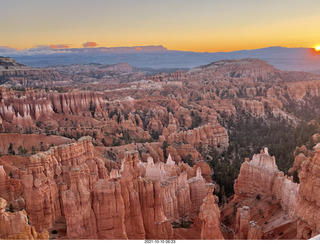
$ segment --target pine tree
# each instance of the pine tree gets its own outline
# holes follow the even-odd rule
[[[12,155],[15,155],[15,151],[13,149],[13,145],[14,144],[10,143],[8,149],[8,153]]]
[[[9,212],[14,213],[15,211],[14,207],[13,207],[12,203],[10,203],[9,208]]]
[[[107,146],[107,144],[104,138],[102,138],[102,141],[101,141],[106,148]]]

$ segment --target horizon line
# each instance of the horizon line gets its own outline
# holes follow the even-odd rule
[[[1,45],[0,48],[3,48],[15,50],[13,52],[21,53],[29,51],[36,51],[41,49],[45,49],[55,51],[61,51],[91,49],[109,49],[110,51],[114,51],[111,49],[126,48],[135,48],[137,52],[142,49],[148,47],[159,47],[165,49],[161,51],[175,51],[184,52],[205,53],[228,53],[240,51],[249,51],[262,49],[273,48],[281,48],[302,49],[315,49],[316,47],[317,46],[311,47],[292,47],[277,45],[266,46],[257,48],[247,49],[237,49],[230,51],[197,51],[187,50],[169,49],[163,45],[159,44],[160,45],[146,45],[124,46],[117,46],[109,47],[101,46],[79,47],[65,47],[67,46],[61,47],[61,48],[57,46],[64,45],[69,45],[67,44],[53,44],[49,45],[37,45],[30,48],[16,48],[6,45]]]

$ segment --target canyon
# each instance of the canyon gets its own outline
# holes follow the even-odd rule
[[[319,112],[317,107],[320,95],[320,80],[318,76],[309,73],[278,70],[266,62],[257,59],[225,60],[187,70],[152,74],[148,71],[131,67],[128,63],[109,65],[95,64],[71,65],[37,69],[20,64],[9,58],[0,58],[0,121],[0,239],[151,239],[155,240],[186,239],[309,239],[320,234],[319,211],[319,182],[320,139]],[[285,128],[290,135],[297,131],[297,145],[292,141],[291,161],[283,158],[285,140],[276,145],[280,128]],[[244,128],[251,138],[261,137],[261,146],[246,142],[244,138],[237,138],[234,134]],[[255,134],[255,129],[262,125],[267,129],[273,124],[280,127],[267,137]],[[277,147],[268,149],[262,140],[272,141]]]
[[[138,150],[125,151],[120,168],[108,168],[106,158],[96,157],[97,153],[90,137],[82,137],[78,141],[52,147],[47,151],[30,156],[23,163],[26,168],[12,167],[5,158],[1,160],[0,179],[2,239],[45,239],[49,238],[56,239],[174,239],[180,239],[189,228],[195,236],[204,239],[309,239],[319,234],[317,187],[320,144],[317,144],[303,163],[299,175],[300,183],[294,183],[292,177],[285,176],[277,167],[274,157],[270,157],[266,148],[243,163],[238,177],[234,185],[235,193],[228,203],[219,209],[217,197],[213,193],[216,185],[209,182],[202,175],[202,167],[192,167],[182,162],[176,163],[169,154],[167,161],[155,163],[150,155],[145,162],[141,161]],[[14,218],[16,224],[14,228],[4,224]],[[9,206],[14,209],[13,213],[5,212]],[[9,177],[8,171],[15,173]],[[186,230],[185,225],[189,226]]]
[[[177,225],[189,222],[198,217],[204,223],[198,231],[207,233],[214,220],[218,239],[222,238],[219,227],[219,209],[210,190],[201,174],[201,167],[197,168],[195,177],[188,175],[192,168],[184,163],[176,164],[169,155],[167,162],[154,163],[152,158],[148,157],[148,162],[141,162],[137,151],[127,151],[121,163],[121,168],[107,171],[105,159],[94,156],[94,148],[90,137],[84,137],[73,143],[52,147],[48,151],[38,153],[29,157],[25,169],[15,173],[14,178],[10,178],[6,172],[7,166],[0,167],[1,195],[10,201],[2,204],[3,211],[7,205],[12,205],[14,209],[22,207],[24,214],[28,213],[28,218],[35,231],[41,232],[49,229],[51,237],[55,233],[60,237],[71,239],[172,239],[174,231],[171,222]],[[211,219],[207,219],[206,211],[214,213]],[[10,189],[12,194],[6,195]],[[17,230],[17,236],[22,233]],[[57,227],[62,228],[54,231]],[[3,237],[12,238],[7,235]]]

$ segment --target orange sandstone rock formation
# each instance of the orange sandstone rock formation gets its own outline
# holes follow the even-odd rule
[[[29,225],[27,215],[25,210],[20,211],[12,213],[8,212],[5,212],[5,208],[7,204],[6,200],[0,197],[0,239],[17,240],[49,240],[49,235],[47,231],[43,231],[42,233],[37,233],[34,227]]]
[[[314,157],[310,160],[306,160],[302,163],[301,168],[301,172],[299,173],[300,183],[299,195],[297,203],[297,215],[299,219],[297,229],[298,235],[298,239],[308,239],[314,236],[319,235],[320,231],[320,197],[319,193],[320,179],[320,142],[314,147],[315,153]]]
[[[219,223],[220,215],[220,211],[217,204],[216,205],[216,200],[213,194],[214,188],[214,187],[212,184],[208,185],[209,191],[208,189],[208,194],[203,201],[203,204],[202,204],[200,209],[199,218],[202,222],[201,231],[201,239],[205,240],[209,240],[224,239],[222,234],[220,230],[220,221]]]
[[[217,147],[221,147],[226,148],[228,145],[228,136],[226,130],[218,124],[209,124],[190,130],[171,134],[166,137],[166,140],[170,143],[174,141],[186,141],[187,143],[196,147],[200,145],[200,144],[205,145],[207,145]]]
[[[236,238],[243,239],[291,239],[297,237],[297,202],[299,195],[299,184],[293,182],[291,177],[284,176],[284,173],[278,170],[274,157],[269,156],[267,148],[259,154],[254,155],[251,161],[248,159],[242,164],[239,175],[234,185],[235,193],[233,198],[222,210],[222,220],[235,230]],[[235,211],[239,208],[238,213]]]
[[[0,197],[1,197],[7,200],[15,209],[20,210],[20,209],[25,207],[25,200],[21,197],[22,193],[22,185],[20,181],[16,179],[10,178],[10,177],[5,171],[3,165],[0,165]]]
[[[250,240],[260,240],[262,236],[263,232],[262,234],[261,227],[254,221],[250,221],[251,218],[250,213],[250,208],[247,206],[243,206],[242,208],[238,208],[236,218],[236,230],[235,228],[236,235],[235,239]]]
[[[249,227],[250,217],[250,208],[247,206],[243,206],[242,208],[238,208],[236,218],[236,230],[235,228],[236,235],[236,239],[239,239],[246,240],[248,236]]]
[[[172,223],[184,223],[192,220],[198,216],[203,200],[207,194],[205,185],[206,181],[201,174],[201,169],[206,167],[197,167],[195,177],[190,176],[186,170],[192,171],[191,167],[183,163],[176,164],[169,155],[167,162],[154,163],[152,158],[148,157],[148,163],[141,162],[137,151],[125,151],[120,170],[116,168],[107,169],[110,165],[102,158],[94,156],[94,148],[89,137],[83,137],[76,142],[68,144],[52,147],[47,151],[30,156],[25,165],[25,171],[21,172],[18,179],[10,179],[0,165],[0,194],[11,202],[10,203],[22,198],[31,223],[38,232],[48,229],[53,230],[57,228],[56,223],[60,222],[66,226],[66,231],[62,238],[73,239],[173,239]],[[16,185],[17,191],[11,191]]]
[[[248,236],[247,239],[250,240],[261,240],[261,239],[263,235],[261,228],[255,221],[250,221],[249,224]]]
[[[250,197],[254,197],[259,194],[264,195],[274,195],[280,202],[283,209],[292,217],[295,215],[297,198],[298,198],[299,184],[293,182],[291,178],[286,177],[283,172],[279,171],[275,161],[274,157],[269,156],[267,148],[265,148],[264,152],[254,155],[251,161],[247,161],[242,164],[239,175],[234,185],[235,192],[235,196],[234,198],[236,202],[243,198]]]

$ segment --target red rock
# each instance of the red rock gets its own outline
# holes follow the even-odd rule
[[[1,164],[0,167],[0,196],[6,200],[11,204],[12,204],[15,209],[20,210],[20,209],[25,207],[25,202],[23,198],[21,197],[22,193],[22,190],[21,181],[17,179],[13,179],[9,177],[5,171],[3,166]]]
[[[204,179],[201,174],[202,166],[198,166],[196,175],[192,177],[188,171],[192,171],[191,167],[182,163],[176,164],[169,155],[167,163],[153,163],[152,157],[148,158],[149,163],[143,163],[139,160],[138,151],[128,151],[123,153],[124,157],[120,171],[111,165],[108,173],[105,162],[102,158],[94,156],[92,143],[90,137],[84,137],[73,143],[52,147],[47,152],[41,152],[29,157],[25,163],[25,172],[21,174],[21,180],[10,179],[2,169],[0,173],[0,189],[8,193],[8,187],[15,182],[22,182],[23,186],[22,190],[16,192],[14,199],[23,196],[26,203],[26,209],[31,223],[39,232],[46,229],[53,229],[57,220],[61,219],[66,225],[66,239],[173,239],[172,222],[182,223],[196,218],[207,192]]]
[[[29,67],[25,65],[20,64],[11,58],[4,57],[0,57],[0,78],[2,79],[2,83],[6,83],[6,85],[16,85],[25,87],[30,86],[43,86],[44,84],[49,85],[53,85],[64,84],[63,79],[59,73],[53,69],[37,69]]]
[[[261,228],[256,222],[252,221],[251,222],[250,209],[248,206],[243,206],[242,208],[238,208],[236,218],[236,230],[235,228],[236,235],[236,239],[249,240],[261,240],[263,234]]]
[[[49,240],[49,235],[47,231],[43,231],[41,234],[36,232],[34,228],[28,224],[28,219],[25,210],[20,211],[12,213],[8,212],[5,212],[5,208],[7,204],[6,200],[0,197],[0,240],[6,239],[10,240]]]
[[[121,194],[121,186],[117,180],[107,181],[108,180],[99,179],[95,184],[93,190],[93,209],[97,219],[97,225],[98,239],[127,239],[128,237],[126,232],[125,219],[125,208],[124,201]]]
[[[30,127],[33,131],[37,122],[39,123],[45,121],[45,126],[51,126],[52,130],[58,128],[57,118],[53,118],[55,114],[74,115],[87,115],[91,116],[90,108],[94,107],[96,116],[101,115],[102,99],[100,93],[88,92],[80,92],[76,90],[68,93],[62,93],[52,92],[48,93],[43,91],[35,93],[32,89],[16,94],[5,89],[0,89],[0,96],[1,100],[0,105],[0,114],[2,118],[2,129],[7,129],[13,132],[18,129],[26,129],[22,127]],[[16,127],[11,126],[12,122]]]
[[[197,173],[198,168],[201,168],[201,173],[202,177],[206,180],[207,183],[210,183],[212,180],[211,176],[212,176],[211,168],[210,167],[207,163],[203,162],[202,162],[195,164],[193,167],[192,175],[193,177],[196,176],[196,171]]]
[[[249,224],[248,236],[247,239],[250,240],[261,240],[263,234],[261,228],[256,222],[252,221],[250,221]]]
[[[241,166],[240,173],[234,185],[235,193],[234,197],[230,201],[222,210],[222,220],[235,230],[236,238],[243,239],[271,239],[296,238],[297,234],[296,223],[297,225],[297,202],[299,194],[299,184],[292,182],[292,177],[284,176],[283,172],[279,171],[275,163],[274,157],[269,156],[267,148],[259,154],[254,155],[250,162],[248,158]],[[239,209],[235,219],[235,209]],[[248,206],[243,210],[242,206]],[[280,236],[274,233],[282,233]]]
[[[204,145],[208,145],[210,146],[226,148],[228,145],[228,135],[225,129],[219,125],[209,125],[209,124],[197,128],[192,130],[185,131],[174,134],[170,134],[166,139],[170,144],[174,141],[184,141],[193,146],[196,147],[200,146],[200,144]]]
[[[220,230],[220,221],[219,223],[220,215],[220,211],[215,201],[216,201],[212,193],[214,189],[212,184],[209,188],[208,194],[203,201],[203,203],[201,206],[200,210],[199,217],[202,222],[201,233],[201,239],[204,240],[215,240],[219,239],[222,240],[224,239],[222,234]]]
[[[160,181],[156,181],[154,184],[152,181],[143,180],[139,182],[139,188],[141,203],[142,212],[143,220],[144,225],[147,239],[173,239],[173,231],[171,225],[165,216],[164,213],[160,196],[161,196],[160,189]]]
[[[280,202],[283,209],[292,217],[295,215],[296,207],[296,201],[298,197],[299,185],[291,181],[293,180],[284,176],[283,172],[279,171],[275,163],[275,158],[270,156],[266,150],[260,154],[256,154],[250,162],[244,162],[241,167],[239,175],[234,185],[235,193],[234,199],[238,202],[237,198],[241,199],[242,198],[251,197],[255,197],[260,194],[263,195],[274,195]]]
[[[236,235],[236,239],[239,239],[244,240],[248,239],[248,235],[250,218],[250,208],[247,206],[243,206],[242,208],[238,208],[236,218],[236,230],[235,228]]]
[[[307,155],[306,157],[307,152],[306,154],[300,153],[300,154],[296,156],[294,161],[292,169],[291,167],[288,172],[292,175],[293,175],[294,171],[299,172],[301,171],[301,166],[304,161],[308,160]]]
[[[198,214],[203,203],[203,199],[207,196],[207,190],[205,186],[205,179],[202,177],[201,172],[201,168],[198,168],[196,177],[190,178],[188,181],[190,189],[190,196],[192,204],[192,209],[195,215],[197,215]]]
[[[120,180],[121,190],[122,197],[124,202],[125,218],[125,223],[127,235],[128,239],[144,239],[146,235],[146,230],[145,232],[144,226],[142,214],[143,214],[143,209],[140,202],[140,177],[140,172],[138,164],[139,162],[139,157],[137,151],[129,151],[125,153],[125,158],[122,160],[122,164],[120,172],[121,176]]]
[[[297,215],[299,219],[297,228],[298,234],[298,239],[308,239],[314,236],[319,234],[320,224],[320,198],[319,194],[320,176],[320,144],[318,143],[314,148],[315,152],[315,156],[311,160],[307,160],[302,163],[301,168],[301,172],[299,173],[300,183],[299,195],[297,203]]]

